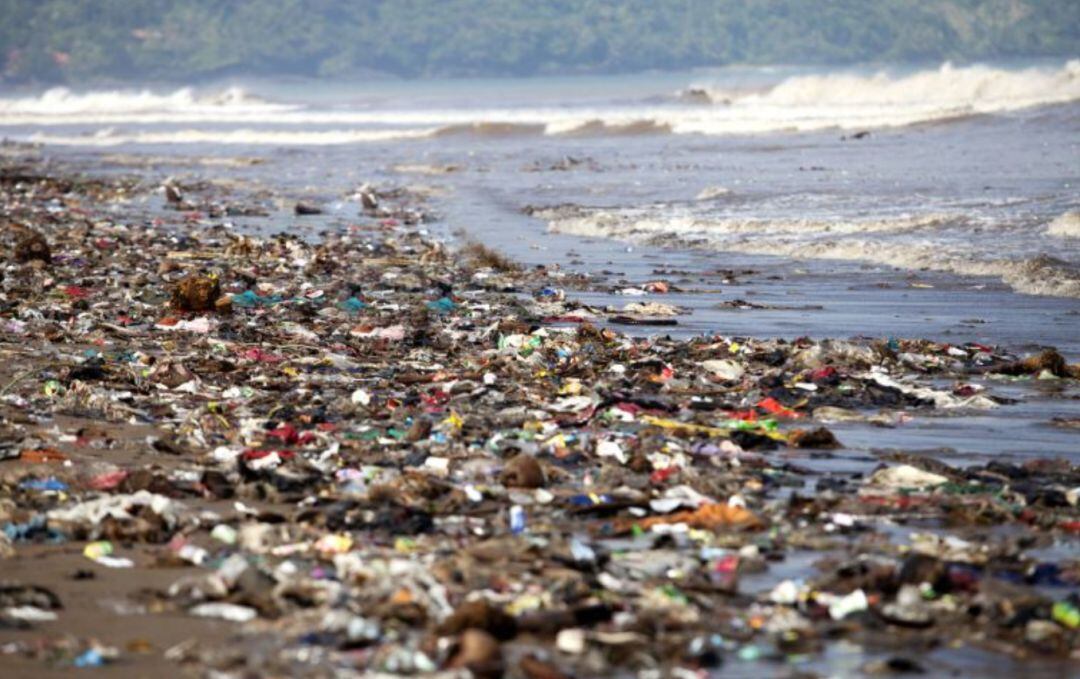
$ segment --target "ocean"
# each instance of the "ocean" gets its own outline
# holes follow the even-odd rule
[[[445,190],[443,211],[462,220],[461,228],[499,216],[499,233],[511,240],[544,242],[544,231],[641,247],[845,262],[909,271],[953,274],[1030,295],[1080,299],[1080,59],[1065,62],[818,69],[787,67],[736,67],[688,73],[497,80],[329,82],[256,80],[189,87],[78,91],[7,92],[0,96],[0,135],[13,140],[41,143],[60,156],[121,158],[125,154],[198,156],[257,156],[271,161],[243,175],[340,198],[362,180],[439,183]],[[525,206],[533,208],[529,220],[519,218]],[[478,193],[490,204],[476,206]]]

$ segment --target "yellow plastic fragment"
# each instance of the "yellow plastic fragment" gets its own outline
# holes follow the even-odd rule
[[[644,423],[664,429],[684,431],[695,434],[702,434],[712,437],[729,438],[733,430],[728,428],[721,428],[682,422],[675,420],[647,415],[643,415],[639,419]],[[762,430],[757,433],[777,441],[787,441],[785,433]]]
[[[443,420],[442,424],[448,424],[459,430],[463,427],[463,420],[455,411],[451,411],[448,417]]]

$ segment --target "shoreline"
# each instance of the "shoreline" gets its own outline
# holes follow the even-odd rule
[[[687,668],[831,671],[838,647],[861,672],[903,667],[1007,673],[1027,666],[1066,672],[1080,644],[1078,461],[1008,458],[953,465],[909,448],[901,434],[955,412],[992,419],[1025,401],[1073,404],[1080,394],[1076,354],[1020,356],[995,347],[896,338],[775,340],[705,334],[675,339],[663,336],[677,282],[637,270],[617,284],[650,293],[585,304],[596,278],[516,264],[483,246],[452,251],[426,233],[427,197],[405,189],[381,189],[350,209],[348,224],[318,223],[324,237],[249,236],[219,224],[289,204],[207,183],[181,187],[163,204],[155,187],[115,178],[73,180],[54,164],[29,166],[19,187],[7,158],[0,179],[8,225],[2,322],[4,455],[0,463],[0,520],[5,573],[0,660],[23,672],[62,671],[80,659],[123,672],[223,670],[307,674],[468,669],[481,676],[565,676]],[[28,227],[46,239],[47,258],[28,252]],[[1080,416],[1042,424],[1075,434]],[[855,439],[875,442],[853,451],[843,445]]]

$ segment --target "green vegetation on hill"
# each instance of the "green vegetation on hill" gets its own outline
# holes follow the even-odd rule
[[[374,71],[405,76],[526,74],[683,68],[730,63],[834,63],[864,61],[967,59],[1025,56],[1076,56],[1080,51],[1080,0],[237,0],[0,0],[0,73],[7,82],[31,80],[74,83],[96,80],[136,78],[180,81],[238,73],[328,76]]]

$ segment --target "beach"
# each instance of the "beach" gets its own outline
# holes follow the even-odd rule
[[[471,672],[479,676],[839,676],[901,673],[1066,676],[1077,663],[1080,499],[1080,274],[1077,63],[1057,62],[879,70],[731,69],[685,74],[415,84],[287,82],[161,92],[25,92],[0,102],[5,243],[0,498],[0,664],[16,676],[46,676],[102,665],[118,677],[164,673],[329,676]]]

